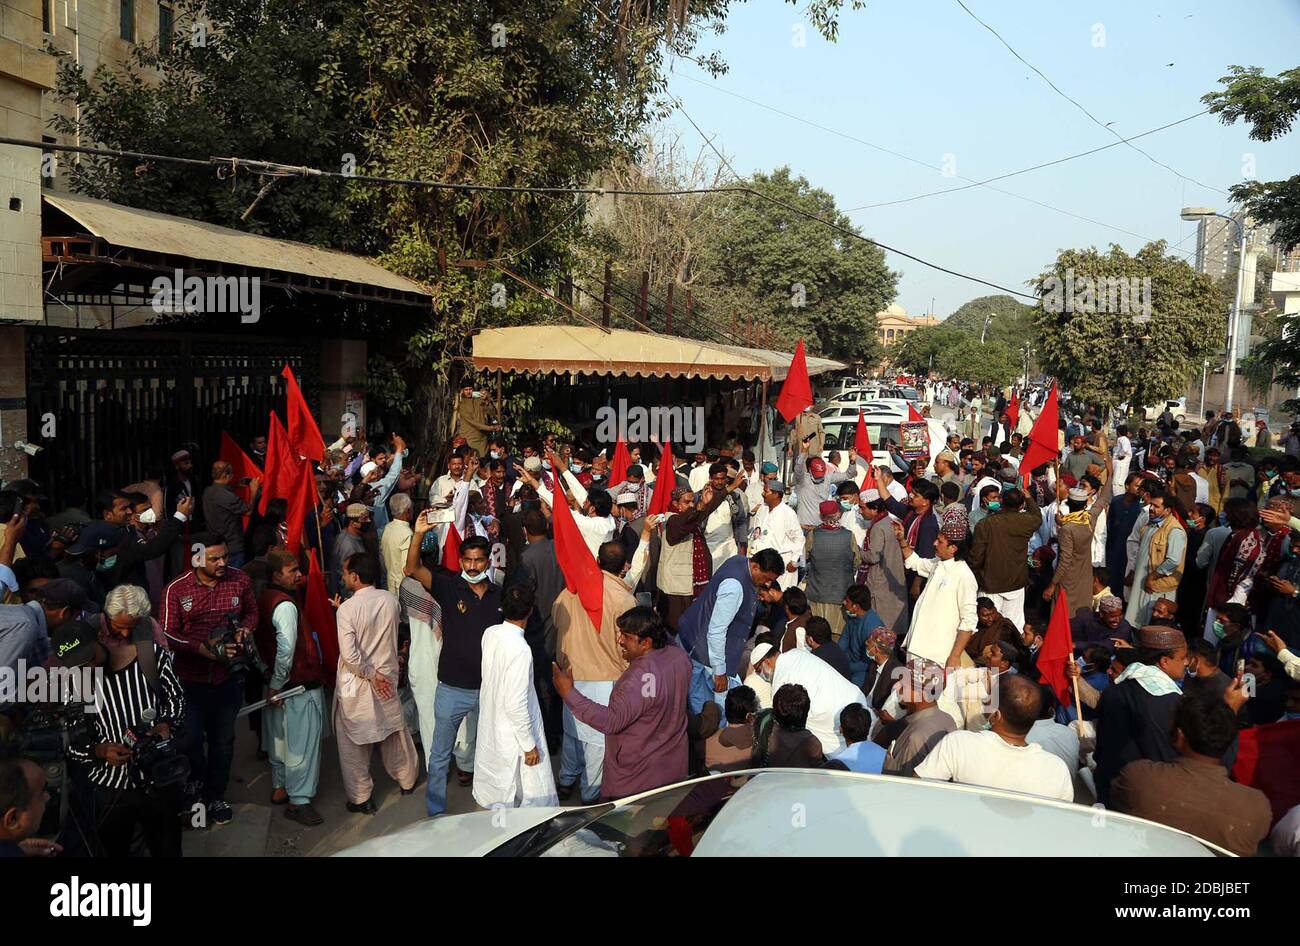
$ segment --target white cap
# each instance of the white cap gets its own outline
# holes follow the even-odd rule
[[[524,469],[530,472],[536,472],[542,468],[542,461],[540,457],[535,456],[531,456],[524,459],[523,465]]]
[[[625,491],[618,494],[615,501],[619,505],[623,505],[630,504],[634,505],[638,503],[639,497],[637,492]]]
[[[756,645],[753,649],[750,655],[750,666],[755,667],[765,659],[772,652],[773,646],[769,643],[763,642]]]
[[[863,502],[870,503],[877,501],[881,498],[879,490],[874,488],[863,491],[860,497]]]
[[[378,468],[378,464],[373,461],[368,461],[360,467],[360,473],[362,477],[366,476],[372,471]]]

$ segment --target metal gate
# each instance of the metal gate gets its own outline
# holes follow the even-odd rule
[[[80,482],[90,493],[136,482],[148,475],[171,473],[170,455],[184,445],[194,453],[195,472],[200,480],[208,479],[208,465],[216,458],[223,429],[245,447],[252,436],[266,432],[270,410],[284,416],[285,380],[279,375],[286,363],[291,366],[312,409],[318,408],[319,347],[317,340],[230,336],[130,330],[100,331],[31,326],[27,331],[28,440],[45,448],[28,463],[31,474],[50,496],[52,509],[60,509],[67,486]]]

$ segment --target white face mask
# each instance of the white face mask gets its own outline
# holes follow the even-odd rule
[[[487,580],[488,576],[486,568],[484,571],[476,575],[472,576],[462,570],[461,577],[468,583],[473,584],[477,584]]]
[[[151,525],[157,523],[157,516],[155,511],[153,508],[149,508],[138,516],[138,522],[143,525]]]

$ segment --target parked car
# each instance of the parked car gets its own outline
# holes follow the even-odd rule
[[[872,448],[876,465],[889,466],[888,453],[883,443],[887,439],[898,445],[901,441],[899,425],[907,421],[909,416],[908,409],[895,409],[864,412],[864,421]],[[825,460],[833,450],[845,451],[854,447],[857,425],[857,408],[853,408],[852,415],[832,420],[822,419],[825,435],[822,455]],[[933,471],[933,458],[945,447],[947,432],[941,421],[927,417],[926,422],[930,437],[930,456],[927,462],[927,470]]]
[[[609,857],[759,856],[1096,857],[1189,857],[1232,856],[1228,851],[1181,831],[1123,814],[1012,792],[958,784],[820,769],[755,769],[690,780],[613,802],[576,808],[534,807],[486,811],[424,820],[394,833],[360,843],[335,856],[586,856]]]
[[[840,377],[819,379],[814,386],[815,396],[820,400],[828,400],[842,393],[876,385],[871,380],[854,376],[844,376]]]
[[[1187,413],[1186,398],[1185,396],[1175,400],[1168,400],[1156,406],[1148,406],[1144,408],[1145,421],[1154,422],[1163,414],[1166,409],[1172,413],[1174,419],[1181,425],[1186,421]]]

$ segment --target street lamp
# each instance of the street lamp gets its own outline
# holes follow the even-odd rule
[[[1036,349],[1032,349],[1029,344],[1025,344],[1021,350],[1023,356],[1024,368],[1023,384],[1027,387],[1028,379],[1029,361],[1032,355],[1036,354]]]
[[[1234,218],[1215,212],[1212,208],[1202,207],[1184,207],[1180,214],[1182,220],[1199,222],[1209,217],[1217,217],[1229,221],[1237,228],[1239,237],[1239,255],[1237,283],[1233,307],[1229,322],[1226,373],[1225,402],[1224,411],[1233,411],[1233,406],[1237,353],[1237,334],[1245,270],[1244,263],[1247,235],[1245,228]]]
[[[996,312],[990,312],[985,320],[981,334],[980,344],[983,345],[985,342],[985,336],[992,319],[996,316]]]

